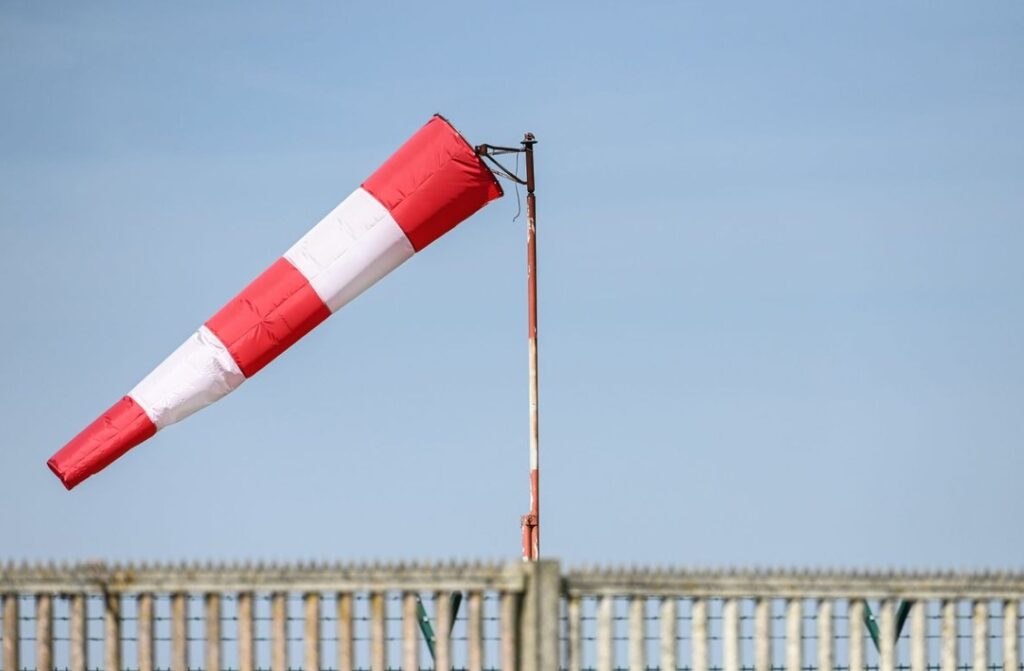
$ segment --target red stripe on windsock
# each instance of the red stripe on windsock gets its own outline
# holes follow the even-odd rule
[[[448,121],[439,115],[435,116],[390,157],[362,186],[388,209],[418,252],[489,202],[501,196],[503,192],[495,177],[476,154],[473,148]]]
[[[139,405],[130,396],[125,396],[83,430],[52,457],[46,464],[69,490],[91,475],[104,468],[126,452],[156,434],[156,427]]]
[[[280,258],[205,323],[226,347],[245,376],[251,377],[330,315],[330,311],[313,289],[306,278],[287,260]]]

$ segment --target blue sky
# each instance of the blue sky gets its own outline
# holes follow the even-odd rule
[[[1024,7],[1018,3],[611,3],[51,4],[7,2],[0,9],[0,235],[0,556],[36,558],[512,558],[518,556],[518,517],[528,509],[524,233],[512,190],[336,315],[231,396],[149,441],[70,494],[45,468],[46,458],[119,397],[348,193],[434,112],[444,113],[474,142],[515,143],[527,129],[537,134],[540,263],[543,553],[572,562],[882,566],[1020,566],[1024,416]]]

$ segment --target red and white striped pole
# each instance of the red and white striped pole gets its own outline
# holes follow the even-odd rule
[[[539,446],[538,329],[536,233],[536,209],[534,163],[534,146],[537,142],[533,133],[525,133],[520,148],[483,144],[476,147],[477,154],[493,163],[499,174],[518,184],[525,185],[527,190],[527,274],[528,322],[529,402],[530,432],[529,444],[530,474],[530,512],[521,517],[522,556],[525,562],[539,560],[540,546]],[[510,153],[525,154],[526,172],[525,180],[496,160],[494,156]]]
[[[166,426],[179,421],[228,394],[352,299],[503,192],[495,177],[469,143],[439,114],[430,120],[357,189],[199,329],[133,389],[63,447],[46,463],[69,490]]]
[[[538,560],[540,552],[539,450],[539,381],[538,376],[537,299],[536,217],[533,147],[536,141],[532,133],[526,133],[522,142],[526,159],[527,217],[528,332],[530,436],[530,512],[522,518],[523,559],[529,561]]]

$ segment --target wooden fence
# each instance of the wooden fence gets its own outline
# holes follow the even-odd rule
[[[367,669],[568,670],[815,671],[1024,671],[1019,653],[1024,574],[646,570],[562,570],[556,560],[532,563],[480,564],[126,566],[102,564],[0,566],[2,671],[58,669],[212,670]],[[463,595],[461,608],[450,595]]]

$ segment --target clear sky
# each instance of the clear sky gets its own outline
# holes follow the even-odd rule
[[[527,129],[537,134],[542,382],[542,552],[572,562],[960,567],[1021,566],[1024,549],[1024,9],[1021,3],[475,3],[2,3],[0,26],[0,558],[515,558],[528,494],[524,228],[513,190],[367,292],[226,399],[160,434],[69,494],[44,466],[50,455],[125,392],[357,185],[434,112],[446,114],[473,142],[516,143]]]

